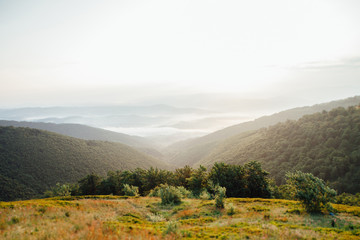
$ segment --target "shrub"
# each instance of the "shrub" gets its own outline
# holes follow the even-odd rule
[[[226,188],[224,187],[216,186],[215,191],[215,206],[218,208],[224,208],[224,199],[226,195]]]
[[[175,188],[178,189],[181,194],[182,198],[188,198],[192,197],[192,195],[191,191],[187,190],[186,188],[182,186],[179,186]]]
[[[339,204],[343,204],[353,206],[360,206],[360,193],[358,193],[355,195],[354,195],[347,193],[342,193],[336,197],[336,203]]]
[[[227,210],[227,215],[231,216],[235,214],[235,209],[233,204],[231,202],[229,205],[228,203]]]
[[[51,190],[49,190],[44,193],[45,197],[65,196],[71,196],[71,191],[72,189],[70,184],[63,184],[57,183],[55,187],[51,188]]]
[[[125,196],[138,196],[139,194],[139,192],[138,187],[129,185],[130,184],[124,184],[123,187],[123,191]]]
[[[165,231],[164,230],[164,234],[176,234],[178,229],[178,224],[177,226],[176,222],[169,222]]]
[[[336,191],[327,186],[326,185],[323,180],[318,178],[314,176],[310,173],[304,173],[300,171],[296,171],[295,173],[287,173],[286,176],[288,184],[294,187],[295,193],[295,198],[301,201],[305,208],[307,212],[320,212],[324,209],[329,210],[327,211],[332,211],[332,208],[329,202],[333,201],[333,200],[336,195]]]
[[[181,198],[188,198],[192,197],[192,193],[188,190],[182,186],[174,187],[172,185],[172,188],[177,189],[181,196]],[[160,184],[162,185],[158,186],[151,190],[149,194],[147,195],[150,197],[161,197],[160,190],[164,187],[168,185]]]
[[[19,218],[14,216],[14,217],[11,218],[10,224],[16,224],[20,222],[20,219]]]
[[[154,189],[150,190],[150,191],[148,195],[150,197],[160,197],[160,186],[155,187]]]
[[[205,200],[210,200],[212,198],[209,192],[206,190],[206,189],[202,191],[199,197],[200,199]]]
[[[148,216],[147,214],[147,219],[151,222],[160,222],[165,221],[165,218],[159,214],[149,214]]]
[[[177,204],[181,203],[181,198],[182,194],[181,194],[180,190],[173,186],[165,185],[161,185],[159,191],[162,202],[160,203],[164,205],[171,204]]]

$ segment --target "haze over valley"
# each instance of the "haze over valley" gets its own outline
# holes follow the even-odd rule
[[[76,0],[46,1],[0,0],[0,239],[274,239],[360,239],[360,0],[255,0],[251,1],[233,0],[106,0]]]

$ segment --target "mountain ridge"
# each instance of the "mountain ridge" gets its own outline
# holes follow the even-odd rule
[[[259,161],[275,180],[278,184],[283,183],[283,177],[287,172],[298,170],[305,172],[309,172],[329,182],[333,187],[341,192],[346,192],[355,193],[360,191],[358,183],[360,179],[360,107],[350,107],[346,109],[341,107],[333,109],[329,112],[325,111],[304,116],[297,120],[290,120],[265,128],[254,131],[245,132],[227,139],[220,144],[215,148],[204,158],[194,165],[212,166],[216,162],[223,162],[229,164],[244,164],[249,161],[254,160]]]
[[[75,182],[86,175],[92,173],[106,175],[108,171],[125,170],[134,169],[138,167],[145,168],[155,167],[160,168],[170,168],[167,164],[159,160],[144,154],[126,145],[119,143],[90,140],[84,140],[66,136],[42,130],[28,128],[0,127],[0,175],[3,182],[0,183],[3,186],[10,181],[18,185],[6,190],[11,192],[1,194],[2,200],[11,200],[5,197],[15,195],[11,190],[17,187],[21,189],[25,187],[29,193],[28,198],[40,195],[46,190],[54,185],[58,182]]]
[[[89,126],[81,124],[75,124],[65,123],[61,124],[53,123],[38,122],[18,121],[0,120],[0,126],[26,127],[31,128],[49,131],[52,132],[67,136],[81,139],[86,140],[98,140],[103,141],[118,142],[132,147],[139,151],[154,157],[157,158],[163,158],[162,154],[158,151],[156,146],[149,140],[142,137],[129,135],[108,130]]]
[[[283,111],[267,116],[261,117],[252,121],[246,122],[231,126],[198,138],[181,141],[173,144],[164,149],[166,161],[180,167],[186,165],[193,165],[197,162],[206,157],[211,151],[215,147],[221,142],[226,139],[246,131],[255,130],[273,125],[279,122],[283,122],[287,120],[295,120],[305,115],[323,111],[328,111],[334,108],[341,107],[346,107],[358,105],[360,102],[360,95],[348,98],[314,105],[311,106],[299,107]]]

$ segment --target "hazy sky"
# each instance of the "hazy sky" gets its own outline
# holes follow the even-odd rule
[[[275,110],[344,98],[360,94],[360,0],[254,0],[250,1],[232,0],[215,1],[209,0],[152,0],[84,1],[68,0],[56,1],[0,0],[0,107],[106,104],[151,104],[162,103],[183,106],[197,106],[204,107],[208,104],[230,107],[238,103],[243,105],[257,103],[264,107],[272,104]]]

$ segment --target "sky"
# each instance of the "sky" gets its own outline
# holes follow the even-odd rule
[[[360,95],[360,1],[354,0],[255,0],[251,1],[231,0],[216,1],[212,0],[122,0],[114,1],[72,0],[52,1],[0,0],[0,108],[43,106],[75,106],[108,104],[135,105],[164,104],[185,107],[195,107],[242,111],[257,110],[260,114]]]

